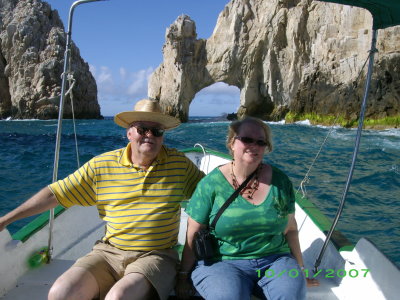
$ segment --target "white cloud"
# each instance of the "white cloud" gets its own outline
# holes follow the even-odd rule
[[[111,71],[108,67],[102,66],[100,69],[100,73],[95,75],[97,85],[99,89],[99,91],[112,93],[114,90],[114,80]]]
[[[125,80],[127,76],[127,74],[128,74],[126,69],[122,67],[119,69],[119,73],[122,80]]]
[[[225,83],[221,82],[218,82],[214,84],[205,88],[198,93],[198,95],[208,94],[212,94],[214,95],[216,94],[231,95],[235,96],[239,94],[240,92],[239,88],[238,88],[235,86],[231,86]]]
[[[239,105],[240,99],[240,91],[237,87],[233,86],[229,86],[229,85],[222,82],[218,82],[202,90],[196,94],[194,101],[198,101],[204,104],[223,104],[235,106]]]
[[[101,113],[105,116],[112,116],[121,111],[131,110],[135,103],[140,99],[147,97],[148,91],[148,82],[149,78],[154,71],[153,67],[132,72],[123,67],[120,68],[114,72],[111,68],[105,66],[97,67],[90,64],[90,70],[96,80],[98,91],[98,100],[101,107]],[[239,88],[220,82],[212,85],[204,89],[197,93],[191,104],[190,111],[190,116],[201,115],[219,115],[225,112],[235,112],[240,102],[240,93]]]
[[[147,88],[149,76],[151,75],[154,70],[152,67],[134,72],[129,72],[126,68],[122,67],[115,72],[108,67],[104,66],[98,67],[90,65],[90,70],[95,78],[96,80],[98,91],[98,100],[100,104],[103,115],[108,116],[114,115],[117,108],[118,111],[125,110],[130,110],[136,101],[147,96]]]
[[[222,82],[218,82],[204,89],[197,93],[190,106],[190,116],[216,116],[220,115],[224,113],[229,113],[236,112],[240,103],[240,89],[234,86],[230,86]]]
[[[145,70],[141,70],[132,74],[131,78],[131,82],[128,88],[128,94],[134,96],[134,95],[143,94],[145,91],[147,95],[148,81],[150,76],[153,72],[155,70],[151,67],[149,67],[149,68]]]

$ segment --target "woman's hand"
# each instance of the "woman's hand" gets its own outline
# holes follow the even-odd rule
[[[319,286],[319,281],[317,279],[313,278],[306,278],[307,287],[312,287]]]
[[[179,299],[187,299],[189,298],[195,294],[195,290],[190,280],[190,278],[189,274],[185,275],[178,274],[176,288],[175,286],[175,291],[178,298]]]

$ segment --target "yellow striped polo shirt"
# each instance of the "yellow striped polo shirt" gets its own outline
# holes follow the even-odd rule
[[[130,142],[127,147],[105,153],[93,158],[75,172],[64,179],[51,184],[49,187],[52,191],[61,205],[67,207],[74,205],[89,206],[96,205],[101,218],[106,221],[106,231],[103,241],[107,241],[116,247],[125,250],[135,250],[146,251],[170,248],[176,244],[179,229],[180,215],[180,204],[182,200],[190,198],[198,182],[204,175],[184,154],[174,149],[170,149],[164,146],[151,166],[145,171],[138,168],[133,165],[130,158]]]

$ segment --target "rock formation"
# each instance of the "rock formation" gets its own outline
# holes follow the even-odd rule
[[[313,113],[324,115],[340,115],[348,119],[357,118],[367,70],[362,68],[369,52],[372,28],[372,17],[368,11],[353,7],[307,0],[231,0],[220,14],[212,36],[206,40],[197,39],[195,24],[188,16],[182,15],[167,29],[163,51],[164,61],[151,76],[149,83],[149,96],[160,100],[164,110],[186,122],[188,118],[189,106],[196,93],[213,83],[222,82],[236,86],[240,89],[240,107],[237,115],[253,115],[269,120],[278,120],[283,118],[288,111],[298,114]],[[389,29],[379,30],[375,68],[366,116],[374,118],[400,115],[400,25]]]
[[[58,114],[59,97],[61,90],[61,75],[63,70],[65,45],[65,37],[64,28],[57,12],[52,10],[48,4],[39,0],[0,0],[0,118],[35,118],[44,119],[57,118]],[[76,46],[72,45],[71,57],[72,61],[71,72],[76,81],[73,90],[74,110],[76,118],[100,118],[100,107],[97,101],[97,87],[94,79],[89,70],[88,64],[83,61]],[[64,114],[65,118],[71,117],[70,97],[66,97]]]

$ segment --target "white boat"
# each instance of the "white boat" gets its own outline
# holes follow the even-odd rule
[[[313,265],[317,258],[325,239],[331,223],[310,201],[297,194],[296,217],[299,228],[299,236],[306,269],[309,273],[310,277],[314,276],[319,279],[321,286],[308,288],[307,299],[397,299],[400,294],[400,270],[374,245],[367,238],[361,238],[355,246],[349,244],[340,232],[335,231],[319,267],[320,273],[313,276]],[[37,268],[30,269],[27,262],[39,250],[47,245],[48,235],[48,212],[42,215],[11,237],[7,230],[0,233],[0,245],[1,257],[0,272],[1,276],[0,287],[1,299],[13,300],[26,299],[46,299],[49,289],[56,278],[72,265],[75,260],[90,251],[95,241],[101,238],[104,232],[104,222],[98,218],[98,213],[95,207],[73,207],[60,213],[61,209],[56,210],[57,217],[53,227],[54,245],[53,259],[50,264],[45,264]],[[190,159],[205,172],[209,172],[216,167],[229,161],[230,157],[224,154],[213,151],[204,152],[199,147],[187,150],[183,150]],[[179,244],[183,245],[185,238],[187,216],[182,209],[179,237]],[[295,272],[289,276],[299,276]],[[80,230],[86,228],[85,233]]]
[[[53,220],[52,213],[43,214],[12,236],[7,230],[0,232],[0,298],[9,300],[30,299],[46,299],[48,291],[56,278],[72,265],[75,260],[90,251],[95,241],[101,238],[104,233],[104,222],[99,219],[96,208],[73,207],[67,210],[59,207],[54,212],[56,218],[48,224],[49,219]],[[336,217],[333,224],[309,201],[297,193],[296,198],[296,217],[299,228],[300,243],[308,276],[318,278],[321,286],[308,288],[307,299],[398,299],[400,294],[400,270],[373,244],[366,238],[361,238],[356,245],[351,245],[342,234],[334,229],[337,222]],[[400,5],[395,0],[387,1],[359,0],[361,1],[327,1],[366,7],[371,3],[372,9],[382,10],[383,25],[374,19],[374,39],[377,29],[400,23]],[[216,167],[229,161],[230,157],[224,154],[201,148],[182,150],[206,174]],[[35,268],[29,267],[29,261],[34,265],[47,255],[39,250],[54,244],[50,263],[41,265]],[[178,246],[179,249],[184,244],[187,216],[182,209]],[[398,18],[388,25],[388,17],[383,13],[391,14],[391,10]],[[345,200],[352,173],[351,168],[342,200]],[[353,162],[355,161],[360,134],[356,139],[356,146]],[[362,129],[363,113],[360,117],[359,133]],[[370,61],[369,78],[372,70],[373,54]],[[63,76],[62,93],[64,95],[65,81]],[[52,228],[49,243],[49,226]],[[367,98],[367,92],[363,102],[364,106]],[[373,51],[375,47],[374,41],[371,47]],[[89,2],[97,0],[86,0],[81,2]],[[337,211],[339,216],[342,207]],[[293,277],[299,274],[291,273]],[[273,276],[271,273],[264,276]],[[83,227],[86,231],[82,232]]]

